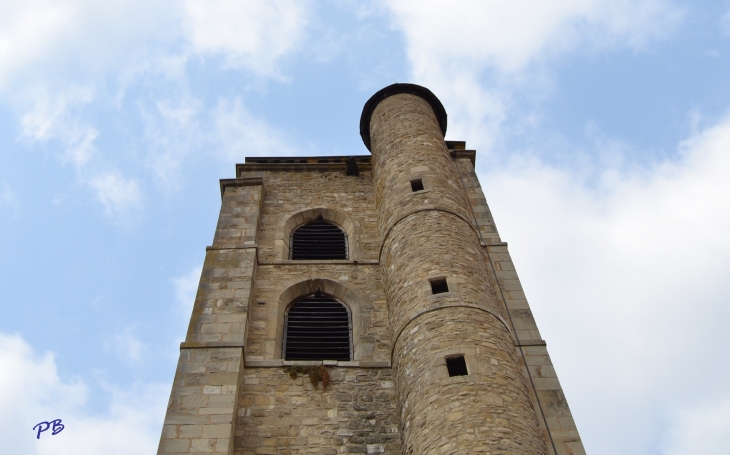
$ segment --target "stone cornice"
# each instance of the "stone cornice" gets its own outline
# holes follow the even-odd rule
[[[225,179],[221,179],[220,182],[221,197],[223,197],[226,188],[232,187],[257,186],[263,186],[263,179],[259,177],[255,177],[253,178],[247,178]]]

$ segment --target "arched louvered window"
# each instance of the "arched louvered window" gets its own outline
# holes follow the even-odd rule
[[[349,312],[345,306],[330,296],[319,293],[295,301],[288,310],[285,323],[284,360],[351,360],[351,328]]]
[[[347,259],[347,237],[344,231],[336,225],[324,220],[320,218],[316,220],[303,225],[294,230],[291,236],[290,245],[290,259],[298,260],[315,259]]]

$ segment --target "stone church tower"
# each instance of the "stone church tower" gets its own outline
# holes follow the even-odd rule
[[[412,454],[523,454],[580,455],[585,453],[566,401],[522,289],[507,248],[500,238],[474,170],[475,151],[465,149],[465,142],[444,141],[447,115],[440,101],[427,89],[413,84],[394,84],[378,92],[365,104],[360,123],[361,136],[372,156],[335,157],[251,158],[236,166],[236,178],[221,180],[222,206],[212,246],[208,248],[187,336],[183,343],[158,451],[159,455],[206,453],[236,455],[270,454],[285,455],[357,453]]]

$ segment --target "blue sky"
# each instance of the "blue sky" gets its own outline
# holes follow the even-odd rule
[[[724,452],[730,433],[730,393],[726,388],[730,282],[730,9],[727,1],[611,0],[430,1],[402,0],[389,2],[261,0],[156,1],[29,0],[22,2],[0,1],[0,299],[0,440],[5,452],[35,454],[137,454],[154,453],[206,246],[211,243],[220,203],[218,179],[234,177],[234,165],[246,156],[367,154],[357,131],[362,104],[377,90],[396,81],[426,85],[441,99],[450,117],[447,137],[477,149],[477,170],[503,239],[507,241],[589,454],[673,455]],[[67,429],[52,438],[34,439],[33,424],[62,417]]]

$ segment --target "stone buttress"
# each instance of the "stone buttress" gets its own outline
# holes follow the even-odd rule
[[[538,454],[548,453],[515,349],[510,327],[501,316],[501,306],[489,277],[488,264],[481,251],[480,239],[471,222],[468,201],[455,163],[444,140],[446,115],[438,99],[428,89],[408,84],[396,84],[380,91],[366,104],[361,125],[364,140],[371,150],[381,246],[380,263],[389,310],[393,344],[392,360],[398,397],[404,454],[469,454],[473,453]],[[469,374],[449,377],[446,359],[464,357]],[[431,280],[445,280],[449,292],[433,293]]]
[[[233,441],[244,362],[243,353],[251,291],[254,286],[256,263],[256,238],[263,192],[261,179],[237,179],[222,182],[222,205],[213,245],[208,247],[186,340],[181,345],[181,351],[157,455],[177,455],[202,452],[212,454],[229,455],[233,453]]]

